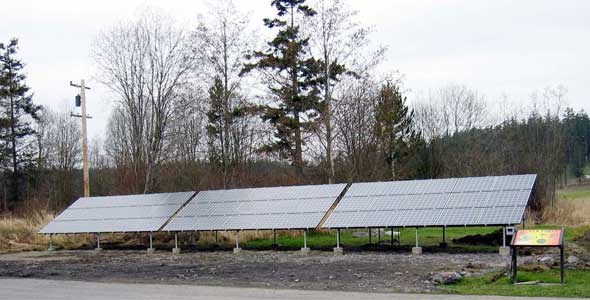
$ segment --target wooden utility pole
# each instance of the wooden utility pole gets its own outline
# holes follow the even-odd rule
[[[87,118],[92,118],[86,114],[86,103],[85,90],[91,88],[85,86],[85,81],[86,80],[82,79],[79,85],[72,82],[70,82],[70,86],[80,88],[80,97],[81,115],[73,114],[72,112],[71,116],[76,117],[80,117],[82,120],[82,137],[83,141],[82,146],[83,173],[84,197],[90,197],[89,178],[89,168],[88,157],[87,134]],[[78,103],[75,104],[78,106]]]

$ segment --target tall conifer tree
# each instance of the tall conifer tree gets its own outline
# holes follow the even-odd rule
[[[275,127],[274,140],[262,148],[263,151],[279,153],[283,158],[289,158],[297,169],[299,176],[303,174],[303,157],[304,131],[309,130],[317,120],[322,104],[319,97],[321,80],[321,63],[310,55],[307,51],[309,38],[303,37],[299,26],[295,23],[299,16],[304,18],[313,16],[316,12],[305,4],[305,0],[273,0],[270,4],[277,9],[277,17],[270,19],[264,19],[264,25],[270,29],[278,28],[279,30],[275,38],[267,43],[268,48],[262,51],[255,51],[251,57],[257,61],[246,65],[242,73],[256,69],[262,72],[267,76],[270,90],[273,96],[274,104],[262,107],[262,119],[271,123]]]
[[[0,43],[0,141],[2,144],[2,165],[6,165],[11,172],[10,181],[11,190],[9,198],[14,202],[18,201],[19,195],[19,188],[20,174],[22,165],[31,162],[33,155],[24,141],[35,133],[31,123],[38,119],[37,113],[41,107],[35,105],[32,101],[32,96],[29,92],[29,88],[25,83],[26,76],[23,73],[24,66],[22,62],[14,57],[18,49],[18,39],[13,39],[7,44]]]

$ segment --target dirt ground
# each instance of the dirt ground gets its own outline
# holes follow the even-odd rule
[[[148,256],[144,251],[118,251],[84,251],[30,252],[0,255],[0,277],[17,277],[108,282],[128,282],[235,286],[374,292],[429,292],[439,289],[431,280],[432,274],[441,271],[455,271],[470,275],[475,275],[508,267],[509,260],[496,254],[463,254],[429,253],[419,256],[402,253],[370,252],[348,253],[342,256],[337,256],[327,251],[312,251],[311,255],[305,256],[297,251],[244,251],[238,256],[229,251],[195,252],[176,255],[162,251]]]

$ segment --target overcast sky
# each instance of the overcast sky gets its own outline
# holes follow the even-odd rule
[[[404,83],[411,99],[423,97],[430,91],[452,83],[463,84],[480,92],[490,102],[498,101],[505,94],[514,105],[521,106],[530,104],[530,95],[536,90],[563,85],[568,89],[566,103],[576,109],[590,110],[590,26],[590,1],[537,1],[480,1],[350,0],[349,4],[360,12],[360,20],[365,25],[373,25],[375,29],[372,39],[375,43],[388,46],[387,59],[381,71],[398,71],[404,76]],[[77,90],[69,86],[69,80],[78,81],[84,77],[93,89],[87,93],[89,113],[94,117],[89,123],[90,136],[99,136],[104,132],[113,97],[102,87],[92,80],[94,73],[93,62],[89,55],[91,45],[98,32],[121,20],[133,19],[143,6],[155,7],[176,18],[183,27],[188,28],[195,25],[198,14],[206,14],[209,6],[205,0],[179,0],[145,1],[136,0],[60,1],[5,0],[0,9],[0,40],[5,43],[14,36],[20,39],[20,58],[26,63],[27,83],[33,89],[35,102],[59,110],[71,102]],[[262,18],[272,16],[274,12],[270,5],[270,0],[235,0],[236,5],[242,10],[250,12],[251,22],[262,29]]]

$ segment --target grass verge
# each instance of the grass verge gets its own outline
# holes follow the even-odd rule
[[[566,270],[565,276],[566,284],[563,286],[559,284],[560,278],[558,269],[538,272],[522,271],[518,273],[518,282],[533,281],[539,281],[546,284],[530,285],[514,285],[508,276],[495,273],[486,275],[479,277],[466,277],[458,283],[449,285],[443,286],[446,292],[450,293],[476,295],[526,296],[580,297],[590,297],[590,271],[578,270]]]

